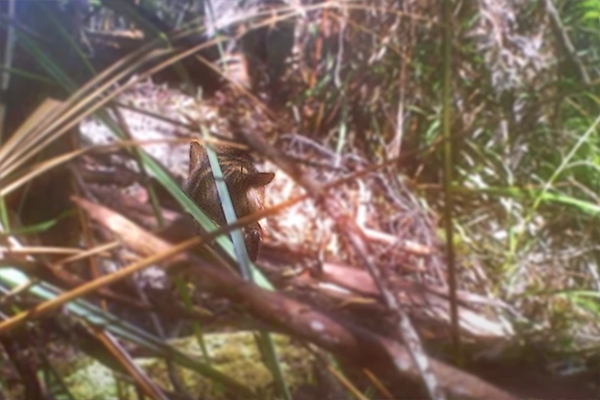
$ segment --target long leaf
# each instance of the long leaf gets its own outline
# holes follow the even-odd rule
[[[194,359],[181,352],[159,338],[134,326],[112,314],[107,312],[84,300],[75,300],[66,306],[70,312],[94,325],[101,327],[119,337],[143,348],[155,356],[172,360],[183,367],[193,370],[208,378],[221,383],[226,387],[231,388],[241,395],[252,396],[252,391],[248,388],[224,374],[216,370],[209,365]],[[27,276],[11,263],[0,261],[0,283],[9,290],[25,285],[30,282]],[[41,299],[48,300],[53,299],[63,291],[47,283],[41,282],[29,287],[28,292]]]

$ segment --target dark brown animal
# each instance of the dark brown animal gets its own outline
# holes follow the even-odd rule
[[[215,147],[216,152],[222,172],[237,218],[241,218],[264,208],[265,186],[273,180],[274,173],[257,172],[253,158],[245,151],[229,147]],[[226,220],[216,186],[213,174],[205,148],[197,142],[192,141],[190,145],[190,162],[189,175],[183,185],[183,189],[190,198],[200,208],[218,225],[226,225]],[[260,224],[256,222],[244,227],[244,240],[250,259],[254,262],[258,255],[262,234]]]

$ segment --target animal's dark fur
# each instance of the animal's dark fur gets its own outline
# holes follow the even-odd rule
[[[238,149],[227,147],[215,147],[225,182],[231,198],[237,218],[243,217],[264,208],[265,186],[273,180],[275,174],[258,172],[250,155],[246,152]],[[190,166],[189,175],[182,187],[189,197],[211,218],[219,225],[225,225],[226,221],[206,151],[198,142],[190,142]],[[245,227],[244,232],[245,243],[250,257],[253,261],[257,258],[262,236],[260,224],[256,222]]]

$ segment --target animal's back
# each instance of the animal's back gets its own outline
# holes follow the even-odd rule
[[[241,218],[264,208],[265,187],[274,177],[274,173],[260,173],[255,167],[253,158],[245,151],[229,147],[214,147],[216,152],[222,172],[237,218]],[[190,166],[189,175],[184,183],[183,188],[187,195],[212,219],[219,225],[225,225],[226,221],[206,151],[198,142],[190,142]],[[257,222],[244,227],[244,239],[250,258],[254,261],[258,255],[262,234],[260,224]]]

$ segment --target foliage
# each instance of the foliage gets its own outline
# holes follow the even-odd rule
[[[452,25],[451,103],[453,224],[459,265],[459,286],[466,291],[498,296],[513,307],[502,316],[516,327],[519,335],[541,346],[550,356],[594,353],[589,337],[599,337],[600,315],[596,294],[600,288],[600,140],[599,129],[600,1],[508,2],[482,0],[478,2],[458,2]],[[311,3],[289,12],[296,18],[296,50],[278,86],[286,107],[277,100],[268,105],[282,126],[291,122],[299,135],[314,141],[331,154],[333,168],[349,164],[390,166],[391,173],[374,178],[386,194],[372,198],[376,226],[438,249],[446,234],[430,235],[447,199],[440,195],[444,167],[442,149],[443,81],[442,22],[432,2],[412,0],[394,1]],[[57,211],[38,221],[19,211],[27,206],[28,193],[68,161],[85,155],[89,150],[68,144],[72,129],[90,114],[109,121],[107,108],[136,73],[147,77],[177,61],[179,46],[161,46],[166,37],[183,48],[189,44],[177,37],[195,38],[203,2],[143,1],[143,9],[176,29],[168,35],[146,25],[142,8],[128,8],[110,1],[91,1],[80,23],[74,4],[57,0],[31,10],[31,21],[43,22],[44,30],[12,23],[7,5],[0,8],[0,36],[5,56],[3,86],[23,95],[22,101],[3,104],[0,121],[0,317],[3,322],[36,304],[49,304],[67,290],[41,274],[39,265],[60,265],[57,259],[36,253],[34,244],[55,245],[44,233],[75,231],[78,237],[67,245],[80,255],[82,242],[92,247],[89,234],[68,199],[70,177]],[[77,299],[65,305],[81,338],[94,337],[100,350],[92,355],[130,378],[150,396],[163,389],[148,383],[120,345],[109,346],[111,334],[136,345],[139,349],[204,375],[237,395],[254,396],[248,386],[212,367],[207,356],[202,363],[171,346],[165,338],[146,332],[88,299]],[[95,70],[93,34],[136,29],[154,39],[109,68]],[[216,227],[184,194],[175,179],[141,147],[130,153],[147,180],[156,179],[184,209],[210,231]],[[264,332],[263,360],[277,381],[279,395],[289,397],[274,347]],[[27,344],[34,355],[70,344],[68,338],[49,335]],[[445,261],[438,251],[419,280],[445,280],[434,266]],[[11,331],[3,332],[0,324],[1,358],[10,358],[10,345],[19,342]],[[225,253],[243,255],[224,235],[215,240]],[[274,142],[284,136],[284,128],[259,129]],[[40,320],[19,327],[32,337],[40,334]],[[35,374],[49,376],[51,369],[34,356]],[[407,212],[383,219],[390,201]],[[124,149],[129,136],[115,125],[114,138]],[[68,397],[68,385],[58,378],[52,388]],[[253,269],[263,287],[273,287],[258,269]],[[0,392],[10,392],[8,379],[0,377]],[[57,104],[41,102],[58,94],[65,100]],[[555,4],[559,21],[544,5]],[[428,211],[427,218],[415,210],[414,203]],[[15,69],[7,60],[28,61]],[[187,73],[183,63],[174,69],[182,76]],[[196,325],[194,331],[202,344],[202,330]],[[19,386],[24,397],[37,394]],[[40,85],[32,92],[25,92],[27,85]],[[198,84],[189,80],[180,86],[194,87]],[[345,258],[325,249],[326,256]],[[149,187],[149,195],[154,201],[157,195]],[[31,234],[39,234],[37,241],[29,241]],[[156,219],[162,219],[155,201]]]

